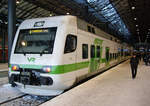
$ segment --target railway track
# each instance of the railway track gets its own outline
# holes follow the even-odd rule
[[[8,78],[6,77],[2,78],[0,78],[0,106],[36,106],[41,104],[55,97],[56,96],[37,96],[25,94],[22,93],[16,88],[11,87],[11,85],[6,83],[8,83]]]
[[[25,94],[21,96],[20,96],[10,99],[6,100],[2,102],[0,102],[0,106],[4,106],[2,105],[6,106],[6,104],[12,101],[14,101],[18,99],[24,97],[22,96],[26,96],[26,94]]]
[[[12,88],[10,84],[6,84],[1,86],[0,87],[0,106],[37,106],[55,97],[56,96],[38,96],[25,94],[20,92],[17,88],[13,87]]]
[[[37,106],[55,97],[48,97],[42,96],[44,97],[40,96],[37,96],[25,94],[21,96],[19,96],[17,97],[9,100],[3,101],[5,102],[0,103],[0,106]]]

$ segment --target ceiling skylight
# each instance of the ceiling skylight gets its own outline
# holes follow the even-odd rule
[[[91,8],[92,9],[96,12],[92,13],[99,18],[101,22],[102,21],[103,23],[104,19],[102,19],[105,18],[105,22],[107,20],[111,25],[108,26],[112,28],[110,29],[112,29],[118,32],[118,34],[123,35],[123,36],[128,38],[130,35],[130,33],[126,26],[118,14],[116,10],[110,2],[109,0],[86,0],[86,1],[86,4],[87,2],[90,8],[89,7],[89,12]],[[85,1],[85,0],[75,0],[75,1],[79,2],[79,1],[83,3],[83,1]],[[103,18],[101,18],[100,17],[102,14]],[[100,16],[98,16],[99,14]],[[96,14],[98,15],[95,15]]]

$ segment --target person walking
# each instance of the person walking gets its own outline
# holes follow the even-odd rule
[[[130,60],[131,69],[132,73],[132,78],[134,79],[136,77],[138,65],[139,64],[139,60],[137,56],[134,54],[133,55]]]

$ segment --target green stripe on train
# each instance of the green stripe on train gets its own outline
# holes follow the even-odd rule
[[[61,74],[74,71],[81,69],[86,68],[89,66],[89,61],[85,61],[87,62],[83,62],[72,64],[61,65],[51,66],[52,68],[50,74]],[[20,64],[19,67],[22,68],[37,69],[42,69],[43,65],[34,65],[24,64]],[[11,65],[10,66],[11,68]]]
[[[52,68],[50,74],[63,74],[68,72],[77,71],[80,69],[81,69],[89,67],[90,64],[89,61],[85,61],[87,62],[83,62],[72,64],[61,65],[51,66]],[[24,64],[20,64],[19,67],[22,68],[37,69],[43,69],[41,68],[45,65],[34,65]],[[106,61],[106,59],[101,59],[101,63],[105,63]],[[10,66],[11,68],[11,65]]]
[[[89,65],[89,61],[85,62],[83,62],[74,64],[62,65],[56,66],[52,66],[52,71],[49,73],[54,74],[61,74],[69,72],[76,71],[80,69],[87,68]]]
[[[24,64],[20,64],[19,67],[22,68],[27,68],[36,69],[40,69],[44,66],[40,65],[36,65]]]

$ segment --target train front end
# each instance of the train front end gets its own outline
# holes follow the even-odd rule
[[[63,32],[61,27],[64,27],[61,22],[62,20],[58,18],[44,18],[40,19],[33,19],[24,21],[20,26],[17,31],[13,44],[10,61],[9,72],[9,83],[13,86],[15,86],[23,92],[28,94],[43,95],[47,96],[52,95],[57,95],[63,92],[63,90],[67,88],[68,87],[64,85],[64,78],[58,74],[57,73],[58,70],[61,71],[63,70],[63,67],[58,69],[58,65],[59,67],[62,62],[61,58],[63,53],[63,48],[60,46],[62,46],[64,42],[56,39],[58,36],[60,40],[61,38],[62,37],[58,35],[63,35]],[[59,52],[56,51],[59,49]],[[60,29],[58,27],[59,25]]]

